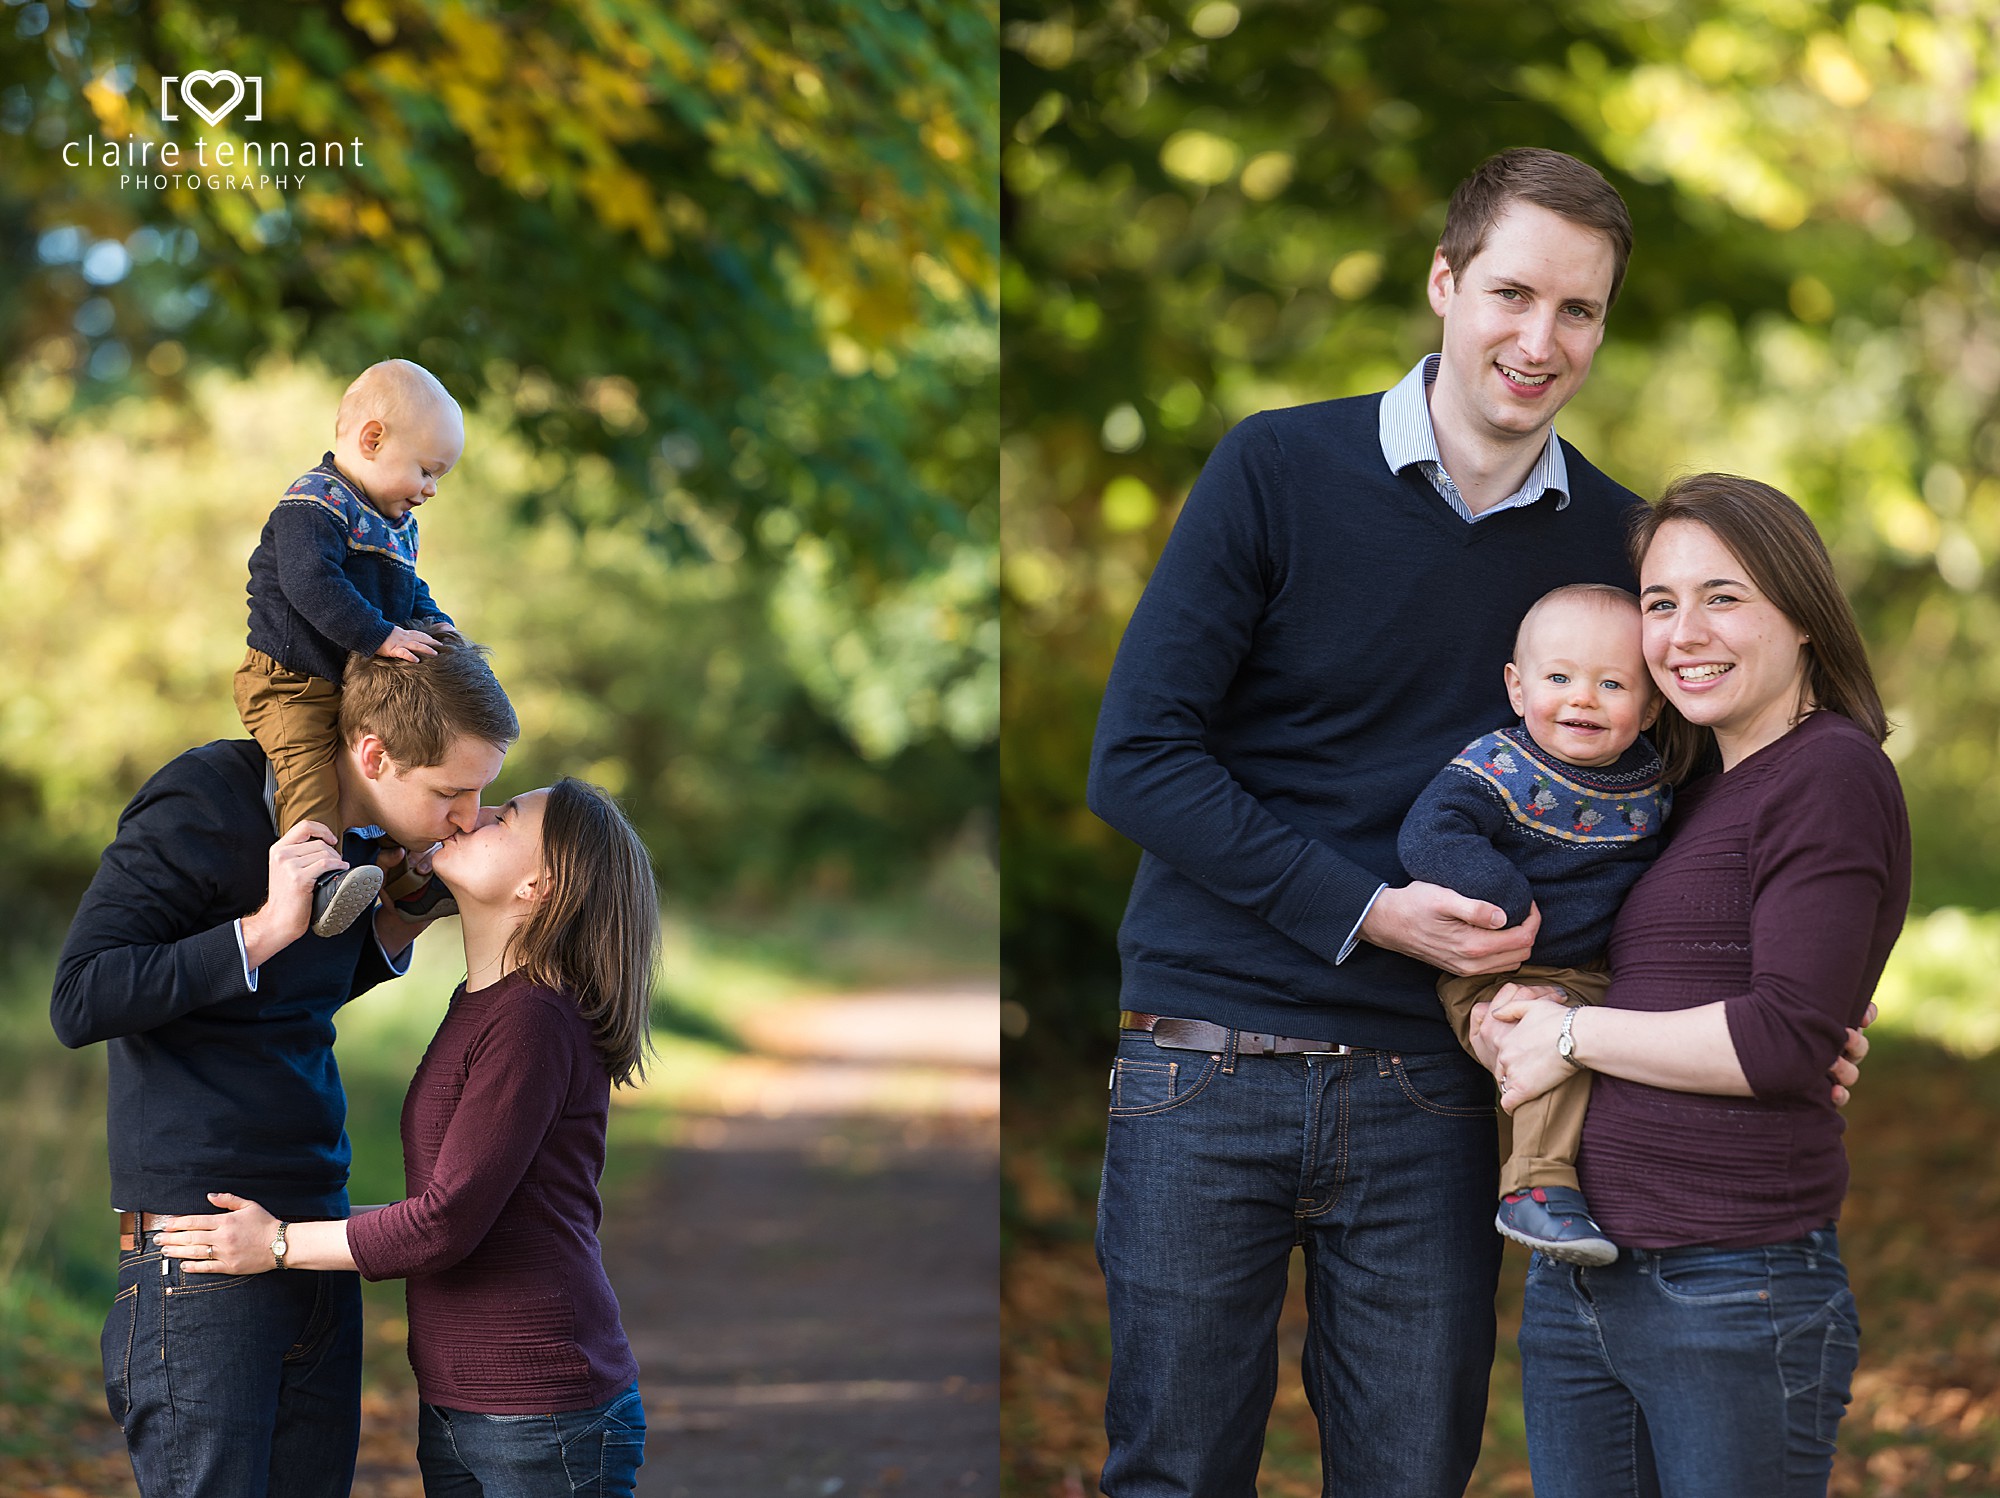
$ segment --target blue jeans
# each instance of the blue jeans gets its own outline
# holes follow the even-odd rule
[[[478,1414],[421,1403],[417,1455],[427,1498],[631,1498],[644,1451],[645,1415],[636,1383],[608,1402],[584,1410],[524,1415]]]
[[[1831,1227],[1794,1242],[1754,1249],[1627,1250],[1612,1266],[1579,1269],[1535,1255],[1528,1276],[1520,1343],[1533,1484],[1537,1498],[1802,1498],[1824,1496],[1858,1353],[1858,1320]]]
[[[283,1271],[250,1276],[186,1274],[177,1260],[163,1258],[149,1234],[138,1250],[121,1252],[117,1292],[100,1338],[108,1407],[123,1430],[140,1492],[148,1498],[346,1498],[352,1482],[359,1435],[362,1313],[359,1279],[353,1272]]]
[[[1157,1048],[1144,1033],[1121,1036],[1114,1070],[1096,1241],[1111,1311],[1112,1361],[1105,1417],[1111,1447],[1100,1484],[1114,1498],[1252,1498],[1277,1376],[1277,1328],[1293,1246],[1304,1245],[1309,1324],[1302,1365],[1306,1392],[1319,1421],[1327,1490],[1379,1498],[1459,1498],[1477,1460],[1495,1337],[1494,1299],[1502,1243],[1491,1224],[1498,1184],[1492,1081],[1465,1053],[1237,1057]]]

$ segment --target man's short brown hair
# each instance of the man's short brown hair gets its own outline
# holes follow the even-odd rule
[[[1462,271],[1482,251],[1492,228],[1513,201],[1527,201],[1602,234],[1611,242],[1614,258],[1607,307],[1618,299],[1634,239],[1628,208],[1617,191],[1596,169],[1562,152],[1540,148],[1514,148],[1489,157],[1457,187],[1450,201],[1438,250],[1455,273]]]
[[[519,737],[519,724],[509,700],[487,662],[487,649],[447,630],[429,630],[440,646],[436,654],[413,662],[351,653],[345,672],[339,718],[340,742],[351,745],[363,732],[379,736],[390,758],[405,769],[440,765],[460,737],[478,738],[504,751]]]

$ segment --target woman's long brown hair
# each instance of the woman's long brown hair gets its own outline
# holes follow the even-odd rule
[[[1653,504],[1634,510],[1627,547],[1635,574],[1659,529],[1672,522],[1689,521],[1705,527],[1738,559],[1755,585],[1808,638],[1803,647],[1805,678],[1794,720],[1811,705],[1845,715],[1881,743],[1890,729],[1853,612],[1840,588],[1829,556],[1809,517],[1795,501],[1769,485],[1733,474],[1703,473],[1677,479]],[[1668,702],[1651,733],[1671,782],[1679,785],[1716,759],[1714,732],[1690,723]]]
[[[550,787],[541,829],[545,892],[509,944],[520,966],[534,981],[572,995],[592,1032],[594,1043],[614,1083],[627,1086],[642,1077],[650,1043],[649,1018],[655,965],[659,946],[659,907],[653,870],[644,844],[611,796],[596,786],[567,777]]]

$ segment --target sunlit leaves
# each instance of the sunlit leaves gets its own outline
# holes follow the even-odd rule
[[[73,325],[88,291],[62,270],[30,258],[0,285],[0,362],[52,361],[51,341],[86,340],[68,361],[80,400],[105,398],[134,383],[171,393],[148,350],[172,337],[189,363],[242,364],[272,349],[314,354],[343,369],[395,352],[422,359],[459,392],[485,392],[496,368],[539,371],[554,393],[516,425],[548,451],[605,458],[661,542],[688,551],[696,541],[657,482],[662,443],[694,442],[699,461],[675,466],[700,503],[751,517],[782,507],[841,547],[855,576],[907,574],[935,534],[965,534],[965,515],[991,488],[968,475],[941,490],[918,474],[939,412],[990,401],[991,359],[968,385],[964,361],[931,357],[956,331],[995,338],[993,12],[982,0],[839,0],[817,7],[638,0],[352,0],[334,9],[166,0],[145,10],[114,1],[59,10],[45,34],[0,36],[11,85],[0,102],[0,220],[45,230],[74,225],[104,244],[185,225],[200,253],[167,272],[143,271],[104,297],[115,319],[95,334]],[[264,121],[223,120],[211,141],[362,141],[365,166],[310,171],[293,187],[133,189],[60,161],[65,140],[180,137],[158,118],[161,77],[224,66],[263,80]],[[789,380],[813,414],[805,457],[757,426],[771,413],[765,390]],[[637,391],[634,412],[606,423],[587,392],[609,376]],[[741,430],[763,437],[765,483],[740,477]],[[196,286],[211,299],[205,317],[174,321],[170,298]]]
[[[2000,40],[1985,8],[1938,5],[1578,0],[1527,8],[1451,0],[1408,13],[1369,5],[1016,3],[1003,29],[1003,178],[1013,198],[1006,252],[1005,515],[1010,943],[1033,964],[1031,1006],[1073,978],[1080,1005],[1101,1005],[1132,850],[1080,810],[1090,727],[1117,638],[1179,503],[1219,435],[1250,411],[1385,388],[1438,338],[1420,291],[1452,185],[1484,156],[1508,144],[1553,145],[1601,164],[1632,204],[1639,242],[1590,385],[1558,423],[1602,467],[1643,493],[1702,466],[1755,474],[1799,497],[1825,535],[1861,615],[1898,731],[1889,743],[1919,816],[1918,902],[1990,904],[2000,868],[2000,622],[2000,285],[1992,250],[2000,209]]]

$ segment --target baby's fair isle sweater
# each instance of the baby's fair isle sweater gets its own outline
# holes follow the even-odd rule
[[[338,468],[330,451],[319,465],[292,484],[271,515],[249,562],[249,644],[290,670],[340,683],[349,653],[372,654],[396,627],[450,626],[452,621],[435,603],[416,569],[418,534],[414,515],[393,523],[374,509]]]
[[[1658,756],[1642,736],[1610,767],[1579,767],[1544,751],[1520,725],[1477,738],[1440,771],[1409,811],[1399,832],[1398,855],[1410,876],[1501,907],[1512,926],[1526,919],[1532,901],[1540,910],[1541,926],[1530,962],[1555,966],[1578,966],[1603,957],[1620,903],[1660,851],[1660,834],[1672,802]]]

